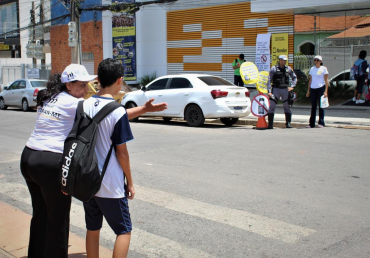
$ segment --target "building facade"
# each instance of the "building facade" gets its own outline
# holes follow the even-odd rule
[[[307,0],[297,1],[290,0],[280,1],[258,0],[209,0],[195,1],[179,0],[171,4],[154,4],[142,6],[135,16],[134,27],[135,41],[128,44],[135,50],[127,49],[122,41],[122,62],[125,63],[125,58],[134,59],[136,79],[156,72],[157,76],[179,73],[203,73],[219,75],[229,80],[233,78],[232,61],[242,52],[247,61],[255,61],[257,34],[267,34],[288,33],[288,48],[289,64],[301,70],[308,69],[312,62],[295,62],[299,56],[305,55],[303,60],[310,60],[315,53],[322,55],[331,75],[350,68],[362,49],[369,50],[369,25],[367,18],[370,14],[370,1],[353,0],[349,1],[340,0],[312,1]],[[31,2],[23,0],[1,0],[0,5],[1,10],[0,43],[0,72],[0,84],[12,80],[4,71],[4,66],[25,64],[32,65],[32,59],[27,57],[27,44],[32,36],[26,27],[30,24],[30,16]],[[45,64],[51,65],[53,73],[62,71],[71,61],[71,49],[68,45],[68,24],[70,20],[68,6],[63,5],[64,1],[54,0],[41,0],[34,2],[36,10],[36,20],[41,19],[39,6],[43,5],[44,15],[43,20],[51,20],[50,26],[45,25],[43,36],[44,42]],[[112,17],[116,15],[108,11],[82,11],[81,18],[82,63],[88,68],[90,73],[96,73],[97,66],[102,59],[115,56],[114,52],[119,45],[115,44],[112,25]],[[113,4],[111,0],[91,0],[80,3],[82,8]],[[22,73],[14,73],[13,79],[19,79]],[[128,82],[137,84],[138,80],[132,80]],[[41,60],[37,59],[37,65],[41,64]]]

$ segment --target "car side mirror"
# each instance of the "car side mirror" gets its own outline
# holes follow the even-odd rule
[[[144,85],[143,87],[142,85],[141,90],[145,92],[146,90],[147,92],[147,89]]]
[[[8,87],[4,87],[3,90],[8,90]]]

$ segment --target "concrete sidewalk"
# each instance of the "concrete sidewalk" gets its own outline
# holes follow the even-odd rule
[[[0,202],[0,258],[28,257],[27,256],[31,215],[28,214],[8,204]],[[85,239],[70,232],[69,239],[69,257],[79,258],[86,257]],[[100,257],[112,257],[112,251],[100,246]]]
[[[349,129],[361,129],[370,130],[370,119],[366,118],[359,118],[337,117],[331,117],[325,116],[325,123],[326,127],[348,128]],[[296,115],[292,114],[292,121],[291,125],[295,128],[295,127],[300,128],[307,126],[309,122],[310,116],[308,115]],[[285,128],[285,114],[275,114],[274,119],[274,127]],[[253,116],[247,116],[249,117],[239,119],[237,125],[256,125],[258,118]],[[267,116],[264,120],[268,121]],[[316,123],[318,119],[317,117]]]
[[[326,114],[324,119],[325,121],[326,127],[349,128],[358,129],[370,129],[370,107],[362,106],[346,106],[338,105],[336,106],[331,106],[325,109]],[[292,126],[300,128],[308,125],[310,117],[311,106],[293,106],[292,111]],[[282,105],[277,105],[276,112],[274,118],[274,127],[285,127],[285,115],[283,114],[283,110]],[[252,115],[242,118],[238,122],[238,124],[256,125],[258,118]],[[330,116],[334,113],[340,113],[340,116]],[[318,111],[317,109],[316,124],[318,120]],[[355,113],[357,117],[353,117]],[[265,118],[267,123],[267,116],[266,118]]]

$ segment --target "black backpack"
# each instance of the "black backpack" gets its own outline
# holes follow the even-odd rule
[[[100,188],[113,148],[113,143],[111,146],[106,158],[101,174],[98,165],[97,157],[95,151],[96,139],[98,131],[98,125],[104,118],[117,108],[122,106],[118,103],[113,101],[104,106],[92,119],[83,110],[83,101],[80,101],[77,108],[75,120],[72,129],[65,140],[60,172],[59,177],[61,184],[61,190],[66,193],[82,201],[88,201],[93,198]]]

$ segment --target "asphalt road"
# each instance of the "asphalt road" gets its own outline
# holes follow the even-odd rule
[[[132,128],[135,140],[128,143],[134,180],[137,192],[136,199],[129,203],[134,227],[129,257],[243,257],[270,258],[274,257],[301,258],[370,258],[370,207],[369,202],[370,190],[369,161],[369,131],[333,128],[255,130],[250,126],[236,126],[229,128],[216,124],[208,124],[200,128],[188,128],[185,122],[166,123],[143,118],[140,123],[133,123]],[[19,170],[19,156],[32,130],[36,116],[35,112],[24,113],[17,110],[0,111],[0,200],[31,214],[30,198]],[[82,204],[74,200],[71,215],[71,231],[82,236],[85,234]],[[106,223],[102,232],[102,245],[109,248],[113,246],[114,236]]]

